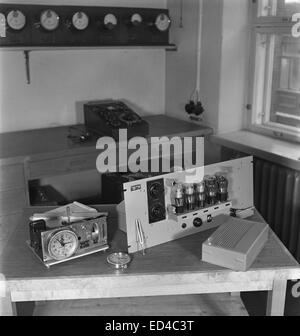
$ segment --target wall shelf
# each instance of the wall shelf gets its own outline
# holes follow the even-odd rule
[[[21,47],[23,46],[13,47],[0,47],[0,51],[35,51],[68,50],[98,50],[117,49],[115,50],[124,49],[164,49],[167,51],[177,51],[177,46],[174,44],[171,44],[167,45],[135,45],[131,46],[131,45],[109,46],[27,46]]]

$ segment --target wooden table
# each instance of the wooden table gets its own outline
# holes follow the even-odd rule
[[[72,141],[67,137],[71,134],[79,136],[84,130],[84,125],[66,126],[5,133],[0,135],[0,254],[4,243],[10,236],[17,223],[22,217],[23,208],[30,206],[30,197],[29,186],[32,181],[35,185],[38,180],[77,173],[81,173],[88,176],[92,173],[97,173],[96,164],[96,160],[100,152],[96,147],[96,143],[99,136],[92,136],[87,142],[79,143]],[[159,137],[166,136],[172,138],[173,136],[184,137],[203,137],[212,133],[212,129],[206,127],[202,127],[189,122],[184,121],[164,115],[152,115],[144,118],[149,124],[149,134],[147,140],[151,137]],[[79,185],[76,191],[78,195],[82,194]],[[101,193],[99,182],[99,190],[96,191]]]
[[[34,256],[25,243],[28,238],[28,230],[27,219],[30,214],[36,212],[34,208],[24,213],[24,221],[18,225],[2,254],[0,271],[6,277],[6,296],[1,302],[6,304],[6,314],[16,314],[16,303],[27,301],[60,300],[150,296],[195,294],[252,291],[269,291],[268,302],[266,311],[268,315],[283,315],[284,309],[287,280],[295,280],[300,279],[300,268],[298,264],[272,231],[266,245],[248,272],[237,272],[206,263],[201,261],[201,244],[212,234],[213,230],[200,233],[146,250],[145,257],[140,253],[134,254],[132,263],[128,269],[120,272],[112,269],[106,262],[107,253],[120,250],[125,250],[126,246],[125,234],[117,230],[115,218],[116,214],[114,208],[110,208],[109,233],[110,247],[109,252],[102,252],[54,266],[48,269]],[[251,219],[258,221],[263,221],[259,214],[255,214]]]

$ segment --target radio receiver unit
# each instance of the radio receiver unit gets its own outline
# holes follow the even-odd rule
[[[233,209],[249,209],[249,216],[253,211],[253,186],[253,157],[246,157],[239,159],[215,164],[159,176],[152,177],[132,182],[124,183],[124,201],[117,206],[119,221],[119,228],[127,233],[128,247],[129,252],[143,251],[147,248],[180,238],[219,226],[220,222],[214,219],[219,215],[230,215]]]

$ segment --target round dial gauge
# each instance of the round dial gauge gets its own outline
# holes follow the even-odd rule
[[[127,253],[119,252],[118,253],[114,253],[110,254],[107,258],[107,262],[115,268],[118,269],[122,269],[127,268],[127,267],[131,260],[131,258]]]
[[[59,19],[60,19],[58,15],[55,11],[51,10],[46,10],[41,13],[40,20],[41,26],[45,29],[49,31],[53,31],[54,30],[58,27],[59,23]]]
[[[7,16],[7,23],[10,28],[14,30],[19,30],[23,29],[26,23],[26,18],[24,14],[19,10],[13,10],[9,12]]]
[[[132,25],[137,26],[141,24],[143,20],[141,15],[137,13],[136,13],[131,16],[131,20],[130,20],[132,24]]]
[[[74,254],[77,249],[78,245],[78,239],[76,235],[73,231],[66,229],[67,230],[62,230],[57,232],[53,234],[49,240],[48,245],[48,252],[51,257],[56,260],[61,260],[66,259],[70,257]]]
[[[112,29],[117,25],[118,21],[115,15],[113,14],[107,14],[106,16],[105,14],[104,20],[104,24],[108,29]]]
[[[170,26],[171,22],[171,21],[168,15],[163,13],[162,13],[158,15],[155,21],[155,25],[158,30],[163,32],[168,30]]]
[[[86,13],[82,12],[77,12],[73,15],[72,19],[72,23],[74,27],[78,30],[85,30],[88,26],[89,22],[89,18]]]

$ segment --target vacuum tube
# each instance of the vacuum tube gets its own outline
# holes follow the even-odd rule
[[[194,185],[192,184],[186,184],[185,187],[185,203],[187,211],[191,211],[195,209],[195,202]]]
[[[217,197],[218,189],[217,178],[214,176],[206,176],[205,180],[206,194],[206,203],[211,206],[217,203]]]
[[[218,190],[218,200],[221,202],[226,202],[228,198],[228,182],[227,178],[223,175],[219,175],[217,176]]]
[[[176,214],[180,214],[184,213],[184,192],[182,184],[178,183],[176,184],[175,184],[173,188],[174,198],[174,205],[176,213]]]
[[[195,188],[196,206],[199,208],[204,208],[205,206],[205,201],[206,197],[205,190],[205,182],[200,182],[195,184]]]

